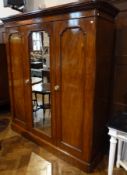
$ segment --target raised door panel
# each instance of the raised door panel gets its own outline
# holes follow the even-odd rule
[[[80,29],[80,28],[72,28],[65,30],[61,37],[61,49],[62,53],[61,66],[61,94],[61,98],[62,122],[61,121],[62,129],[62,142],[67,143],[72,146],[80,150],[81,150],[82,142],[81,137],[82,133],[83,113],[83,100],[81,100],[83,95],[84,89],[83,83],[86,83],[83,81],[82,83],[81,75],[85,73],[83,68],[85,63],[85,60],[80,58],[82,58],[84,54],[83,48],[79,45],[81,44],[83,47],[83,42],[86,42],[86,37]],[[68,37],[70,37],[70,41],[71,41],[69,45],[65,44],[68,42]],[[76,49],[73,53],[72,48]],[[70,126],[73,128],[73,129],[70,129]],[[82,128],[80,129],[75,129],[76,128]],[[73,126],[71,126],[71,125],[73,122]],[[77,117],[80,116],[82,117]]]
[[[9,38],[9,45],[10,51],[9,49],[10,57],[10,65],[11,83],[12,96],[13,110],[13,115],[15,122],[16,122],[21,126],[25,127],[26,123],[26,119],[25,102],[25,89],[24,72],[24,68],[25,64],[23,58],[23,49],[22,38],[21,34],[15,33],[13,34],[11,34]]]
[[[72,20],[65,22],[60,22],[55,25],[56,33],[56,45],[58,49],[56,53],[56,65],[57,75],[56,84],[59,85],[59,89],[56,93],[57,107],[58,113],[57,111],[58,144],[61,148],[79,157],[88,158],[89,151],[91,144],[90,140],[87,136],[91,137],[92,115],[92,109],[94,81],[94,61],[95,63],[94,56],[94,45],[95,41],[93,37],[94,32],[94,21],[84,20],[79,20]],[[89,49],[92,51],[89,53]],[[83,155],[86,153],[85,157]]]

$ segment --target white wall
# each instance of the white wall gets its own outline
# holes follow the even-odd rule
[[[79,0],[26,0],[26,11],[30,11],[35,10],[42,9],[46,7],[48,8],[49,7],[55,6],[59,5],[73,2],[77,2]],[[8,0],[0,0],[0,6],[4,6],[5,5],[6,7],[7,1]]]
[[[68,3],[80,1],[78,0],[26,0],[26,11],[30,11],[40,9],[40,8],[42,9],[46,7],[49,8],[47,7],[55,6]],[[0,0],[0,8],[1,6],[0,12],[0,16],[1,18],[4,17],[17,14],[20,12],[17,12],[8,8],[5,8],[5,9],[1,7],[5,4],[2,2],[5,2],[6,4],[7,0]]]
[[[4,8],[5,7],[0,7],[0,18],[4,18],[10,16],[20,14],[21,12],[14,10],[8,7]]]
[[[0,0],[0,7],[3,6],[3,0]]]
[[[42,9],[46,7],[48,8],[49,7],[55,6],[63,4],[71,3],[72,2],[76,2],[80,0],[26,0],[26,11],[30,11],[40,9],[41,8]]]
[[[44,0],[45,4],[46,7],[57,6],[58,5],[65,4],[73,2],[77,2],[79,0]]]
[[[26,6],[25,4],[26,8],[26,11],[30,11],[39,9],[40,8],[44,8],[45,6],[44,0],[26,0]]]

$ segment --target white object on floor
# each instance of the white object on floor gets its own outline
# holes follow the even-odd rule
[[[119,168],[120,166],[123,167],[126,171],[127,169],[127,161],[122,159],[122,155],[123,149],[123,147],[125,151],[125,146],[127,150],[127,148],[125,142],[127,142],[127,133],[110,127],[108,127],[109,131],[109,133],[107,133],[111,136],[110,143],[109,157],[108,168],[108,175],[113,175],[113,169],[114,165],[115,155],[117,152],[117,156],[116,167]],[[118,142],[118,148],[116,153],[116,145]]]

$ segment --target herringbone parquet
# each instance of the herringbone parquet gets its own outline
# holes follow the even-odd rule
[[[11,130],[10,125],[7,128],[1,132],[0,133],[0,140],[2,140],[2,147],[0,153],[0,175],[86,175],[88,174],[84,172],[73,166],[58,158],[44,149],[38,145],[24,138]],[[90,175],[107,175],[107,156],[105,156],[103,160]],[[114,169],[114,174],[112,175],[127,175],[127,171],[126,173],[123,169]],[[3,118],[10,118],[9,114],[3,113],[5,114],[0,114],[0,119]]]

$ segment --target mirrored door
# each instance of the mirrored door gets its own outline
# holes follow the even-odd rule
[[[29,37],[30,65],[31,84],[32,94],[32,99],[33,127],[34,128],[45,134],[49,136],[51,136],[51,102],[50,83],[50,39],[48,33],[45,31],[35,31],[31,33]]]

